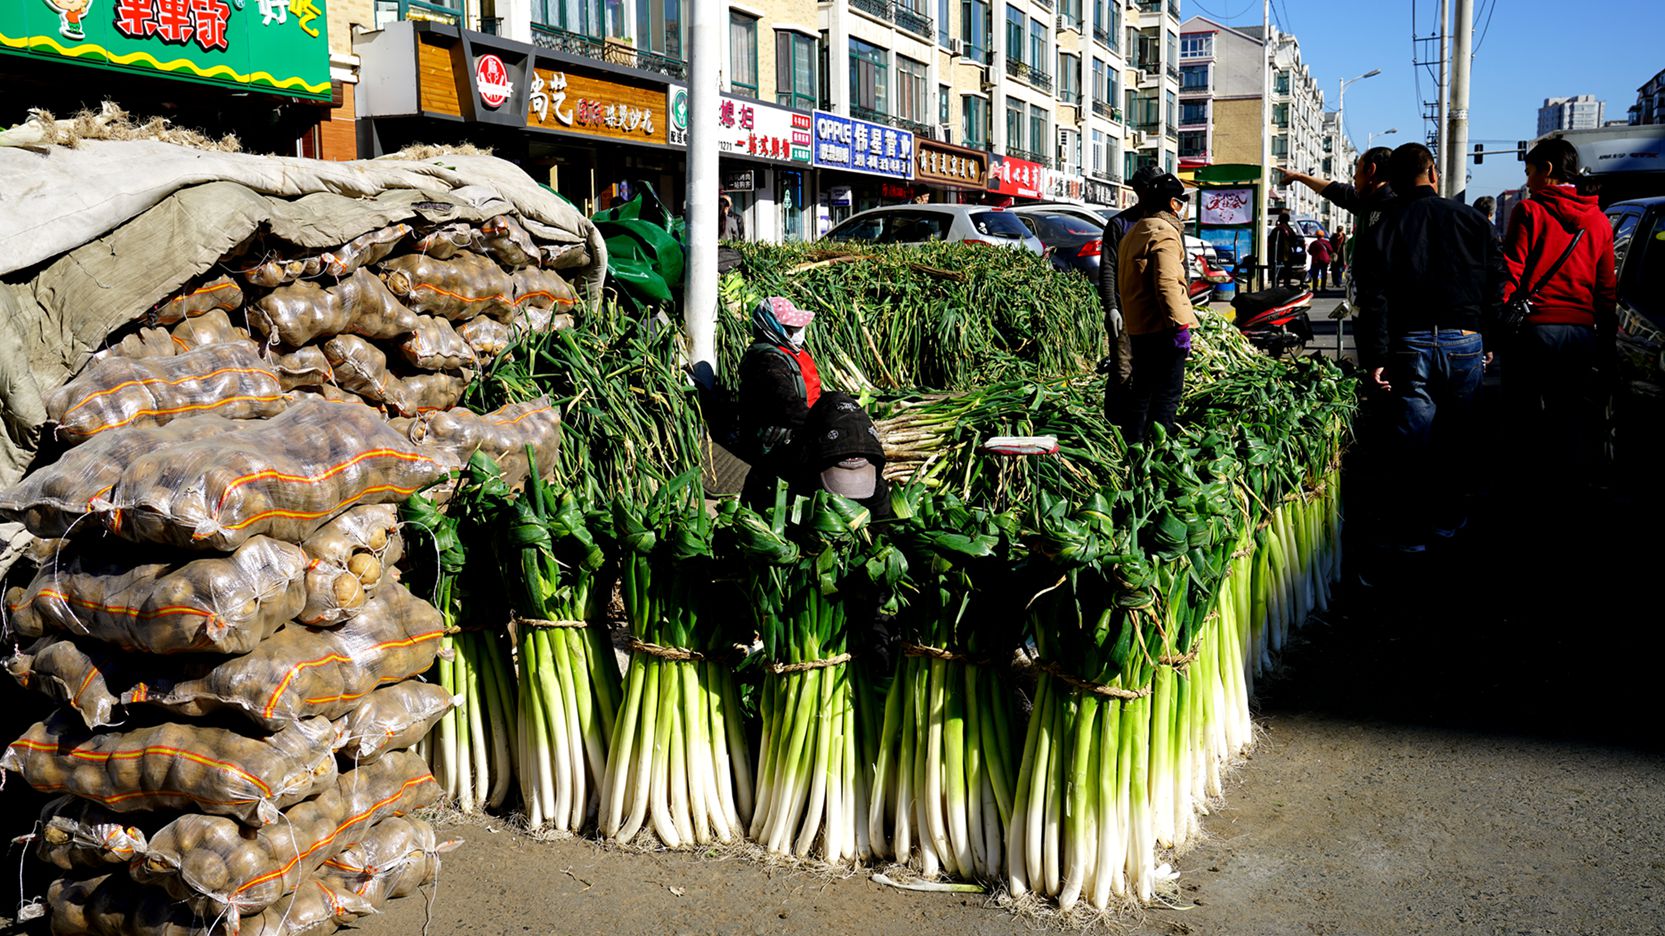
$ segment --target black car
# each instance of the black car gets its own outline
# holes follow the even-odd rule
[[[1076,270],[1096,280],[1100,268],[1103,225],[1095,226],[1083,218],[1059,213],[1024,212],[1017,215],[1042,243],[1055,268],[1061,271]]]
[[[1665,196],[1612,203],[1605,211],[1613,226],[1617,279],[1617,392],[1614,400],[1616,441],[1621,458],[1651,461],[1665,451],[1665,384]]]

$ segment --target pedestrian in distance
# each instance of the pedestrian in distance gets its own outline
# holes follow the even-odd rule
[[[1496,222],[1496,199],[1491,196],[1481,196],[1475,200],[1474,205],[1475,209],[1483,214],[1491,228],[1495,237],[1502,241],[1502,233]]]
[[[1528,196],[1512,213],[1503,249],[1510,273],[1504,299],[1530,293],[1530,311],[1519,331],[1501,348],[1505,355],[1504,392],[1517,465],[1535,477],[1554,476],[1573,481],[1595,481],[1607,393],[1613,367],[1616,295],[1613,231],[1595,196],[1580,194],[1574,184],[1580,170],[1577,149],[1561,138],[1539,142],[1525,157]]]
[[[1117,253],[1119,302],[1129,340],[1132,366],[1126,405],[1120,408],[1119,421],[1124,438],[1131,444],[1144,441],[1153,425],[1171,428],[1183,389],[1185,363],[1190,351],[1191,331],[1197,322],[1188,293],[1187,261],[1183,241],[1183,219],[1189,203],[1184,186],[1172,173],[1163,172],[1150,180],[1140,196],[1141,217],[1123,237]]]
[[[1337,288],[1341,287],[1343,274],[1346,266],[1344,252],[1348,238],[1345,228],[1338,227],[1330,236],[1331,258],[1332,256],[1331,275],[1332,284]]]
[[[1109,355],[1099,364],[1099,371],[1107,376],[1105,395],[1105,418],[1119,423],[1119,408],[1124,401],[1132,372],[1131,348],[1121,309],[1118,285],[1118,251],[1123,238],[1136,222],[1140,220],[1149,203],[1143,201],[1143,194],[1152,180],[1164,173],[1153,163],[1137,169],[1129,181],[1130,188],[1141,198],[1140,202],[1111,216],[1106,223],[1101,236],[1101,255],[1104,260],[1100,265],[1098,285],[1105,322]]]
[[[1430,150],[1413,142],[1394,150],[1388,165],[1389,182],[1398,195],[1395,204],[1358,236],[1353,266],[1358,296],[1357,350],[1371,390],[1385,397],[1383,428],[1389,490],[1382,492],[1393,530],[1378,531],[1378,543],[1405,553],[1423,553],[1431,537],[1449,538],[1466,525],[1465,498],[1477,478],[1474,409],[1487,355],[1483,330],[1495,321],[1508,273],[1501,252],[1479,211],[1437,194],[1438,173]]]
[[[719,240],[745,240],[745,235],[744,217],[735,212],[732,198],[727,194],[722,194],[719,200]]]
[[[1305,282],[1307,257],[1304,237],[1293,227],[1288,210],[1280,210],[1277,216],[1277,223],[1270,237],[1268,247],[1274,262],[1273,285],[1279,285],[1296,281]]]
[[[1310,249],[1313,287],[1315,291],[1324,290],[1327,277],[1331,267],[1332,256],[1330,243],[1328,237],[1320,236],[1313,241]]]

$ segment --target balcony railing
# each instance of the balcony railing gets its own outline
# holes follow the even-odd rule
[[[1161,11],[1163,0],[1138,0],[1137,4],[1139,11],[1147,13]]]
[[[1099,100],[1093,100],[1092,105],[1093,112],[1101,117],[1110,118],[1113,110],[1111,106],[1107,102]]]
[[[532,25],[534,44],[545,49],[652,72],[678,79],[686,79],[686,63],[682,59],[656,53],[637,50],[626,42],[587,35],[537,23]]]
[[[1102,182],[1114,185],[1121,185],[1124,179],[1119,174],[1096,171],[1088,174],[1089,178]]]
[[[1058,92],[1057,98],[1060,102],[1071,106],[1078,107],[1082,106],[1082,94],[1078,91],[1063,90]]]
[[[1050,11],[1054,9],[1054,0],[1034,0],[1035,3],[1045,9]]]
[[[1181,73],[1179,67],[1175,64],[1170,63],[1166,66],[1165,70],[1168,77],[1177,81],[1181,78]]]
[[[917,137],[936,139],[939,128],[935,125],[924,123],[903,117],[897,116],[890,119],[891,124],[901,129],[909,131]]]
[[[853,117],[875,123],[889,123],[891,118],[886,112],[868,108],[854,104],[850,104],[850,112]]]
[[[1165,127],[1164,134],[1168,139],[1176,141],[1178,140],[1178,131],[1176,127],[1170,125]]]
[[[1112,33],[1101,26],[1095,25],[1093,31],[1093,37],[1102,45],[1113,50],[1116,48]]]
[[[480,32],[490,35],[501,35],[503,20],[501,17],[488,17],[482,16],[480,19]]]
[[[1053,161],[1047,155],[1014,147],[1008,146],[1005,151],[1007,156],[1034,162],[1047,167],[1051,167]]]
[[[927,39],[935,40],[934,19],[903,4],[886,0],[850,0],[850,6],[879,19],[893,23],[898,27]]]
[[[1052,87],[1051,76],[1019,60],[1007,58],[1007,71],[1009,75],[1025,82],[1038,90],[1045,91],[1050,91]]]

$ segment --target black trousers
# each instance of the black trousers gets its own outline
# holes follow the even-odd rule
[[[1173,333],[1165,331],[1153,334],[1131,336],[1133,372],[1125,393],[1118,394],[1122,401],[1117,422],[1129,444],[1143,441],[1152,425],[1161,424],[1166,430],[1172,427],[1183,390],[1185,362],[1189,351],[1174,347]]]

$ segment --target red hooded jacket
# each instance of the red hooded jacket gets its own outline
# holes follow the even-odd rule
[[[1503,295],[1506,302],[1517,292],[1531,288],[1562,253],[1578,228],[1587,232],[1557,273],[1537,292],[1531,323],[1592,325],[1612,320],[1617,299],[1613,231],[1595,196],[1578,195],[1572,187],[1559,185],[1535,192],[1516,207],[1510,219],[1503,249],[1510,276]]]

